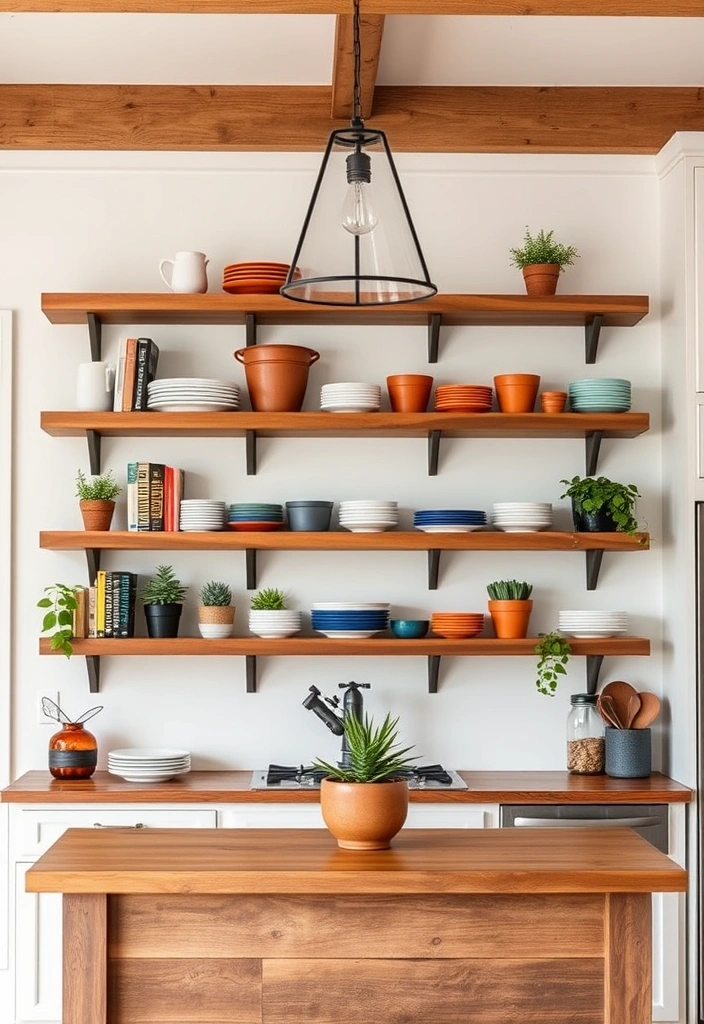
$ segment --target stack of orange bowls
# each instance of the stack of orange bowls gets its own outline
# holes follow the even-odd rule
[[[224,267],[222,289],[226,292],[232,294],[261,293],[278,293],[287,278],[290,265],[282,263],[259,261],[261,262],[245,262],[228,265]],[[295,277],[300,277],[300,272],[296,270]]]
[[[449,639],[464,639],[478,636],[484,628],[484,613],[436,612],[431,615],[431,631],[441,637]]]
[[[492,408],[493,396],[493,389],[489,386],[469,384],[459,385],[438,385],[435,394],[435,410],[451,412],[490,412]]]

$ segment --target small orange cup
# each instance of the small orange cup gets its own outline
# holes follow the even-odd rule
[[[543,413],[560,413],[564,411],[568,396],[566,391],[543,391],[540,396],[541,406]]]

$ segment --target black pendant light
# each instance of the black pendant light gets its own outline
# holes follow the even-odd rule
[[[346,306],[370,306],[418,301],[435,295],[438,289],[431,281],[385,133],[378,129],[366,128],[361,116],[360,87],[361,50],[359,0],[354,0],[354,77],[353,116],[349,128],[336,130],[330,134],[320,169],[286,281],[280,290],[284,297],[301,302]]]

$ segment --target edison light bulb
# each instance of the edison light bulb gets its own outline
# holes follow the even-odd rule
[[[379,221],[374,208],[371,184],[371,158],[359,149],[346,158],[348,187],[341,213],[342,226],[351,234],[360,235],[370,233]]]

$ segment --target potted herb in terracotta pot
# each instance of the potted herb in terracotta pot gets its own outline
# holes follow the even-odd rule
[[[362,722],[354,714],[346,714],[342,721],[349,751],[349,765],[336,767],[322,760],[313,761],[313,766],[327,773],[321,783],[320,803],[324,821],[342,849],[359,850],[377,850],[389,848],[393,837],[400,831],[406,819],[408,808],[408,781],[404,773],[415,758],[406,756],[412,747],[399,748],[397,738],[398,718],[392,719],[388,713],[380,726],[375,726],[372,718],[366,715]]]
[[[200,591],[200,604],[198,608],[198,619],[199,631],[204,638],[221,638],[231,636],[233,631],[235,608],[232,604],[232,593],[230,588],[226,583],[219,581],[210,581],[203,585]]]
[[[516,639],[526,637],[533,603],[530,599],[532,585],[524,581],[505,580],[492,582],[486,587],[489,597],[488,606],[496,637],[502,639]]]
[[[148,636],[152,638],[172,638],[177,637],[184,599],[187,589],[175,575],[172,566],[162,565],[157,567],[156,574],[145,584],[140,593],[140,598],[144,605]]]
[[[115,507],[115,498],[122,492],[122,487],[114,480],[111,469],[106,474],[94,476],[89,480],[82,471],[78,470],[76,481],[76,494],[79,499],[79,505],[83,519],[85,529],[92,531],[106,531],[110,529]]]
[[[579,532],[623,532],[632,536],[638,531],[638,525],[635,515],[635,501],[641,496],[635,484],[623,484],[604,477],[583,477],[575,476],[570,480],[563,478],[560,482],[568,486],[560,498],[570,497],[572,504],[572,511],[575,530]]]
[[[510,250],[512,264],[522,270],[527,294],[532,295],[550,295],[555,293],[559,276],[566,266],[572,265],[579,255],[575,246],[566,246],[553,240],[553,230],[546,232],[542,229],[533,237],[527,225],[523,245]]]

